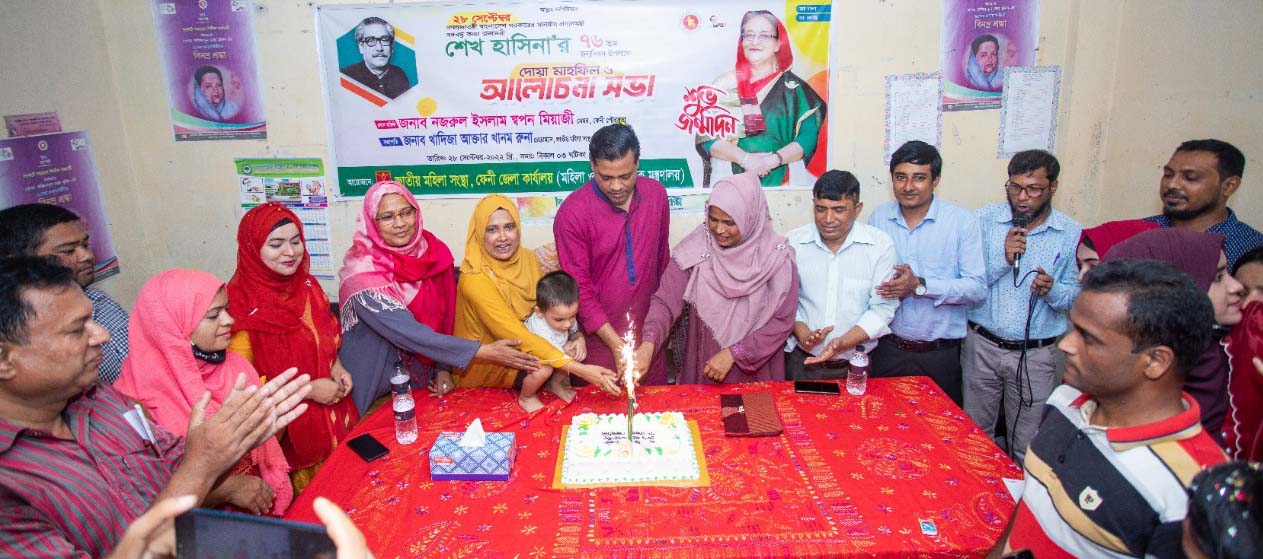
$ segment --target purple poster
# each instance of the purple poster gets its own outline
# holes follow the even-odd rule
[[[78,131],[6,139],[0,140],[0,209],[30,203],[46,203],[61,206],[77,213],[88,227],[91,247],[96,257],[96,276],[98,280],[118,273],[118,261],[111,239],[109,225],[98,186],[97,172],[86,132]]]
[[[941,66],[944,84],[943,111],[999,109],[1001,104],[1004,68],[1012,66],[1036,66],[1036,49],[1038,41],[1039,7],[1038,0],[942,0],[941,49]]]
[[[176,141],[209,140],[266,139],[266,119],[256,63],[251,2],[247,0],[187,0],[169,1],[155,0],[154,7],[159,50],[162,58],[169,102],[170,115]]]

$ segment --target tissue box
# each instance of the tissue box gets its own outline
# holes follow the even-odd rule
[[[433,480],[508,480],[516,453],[514,432],[486,432],[486,444],[480,447],[462,448],[457,444],[464,433],[458,432],[441,432],[430,450],[430,472]]]

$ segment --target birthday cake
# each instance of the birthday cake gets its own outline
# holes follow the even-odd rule
[[[619,484],[649,482],[698,480],[701,475],[692,433],[688,423],[680,412],[656,412],[633,415],[632,440],[627,437],[627,416],[623,414],[602,414],[586,413],[575,416],[567,430],[563,452],[561,482],[568,485]]]

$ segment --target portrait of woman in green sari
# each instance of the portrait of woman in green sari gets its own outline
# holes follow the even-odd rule
[[[726,93],[718,103],[738,115],[735,133],[721,137],[697,135],[698,151],[706,158],[731,162],[733,175],[748,171],[758,173],[763,186],[783,185],[788,181],[788,165],[797,161],[809,161],[816,152],[825,120],[826,104],[819,94],[803,79],[792,72],[793,58],[786,26],[773,14],[765,10],[747,12],[743,17],[734,70],[719,77],[713,85]]]

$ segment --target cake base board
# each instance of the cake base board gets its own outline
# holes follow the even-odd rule
[[[700,473],[699,478],[695,480],[655,480],[609,483],[579,484],[570,484],[562,483],[562,469],[565,457],[566,441],[569,429],[563,429],[556,461],[552,489],[574,489],[612,487],[645,487],[654,486],[677,487],[703,487],[711,485],[698,425],[695,420],[686,420],[693,440],[694,450]]]

